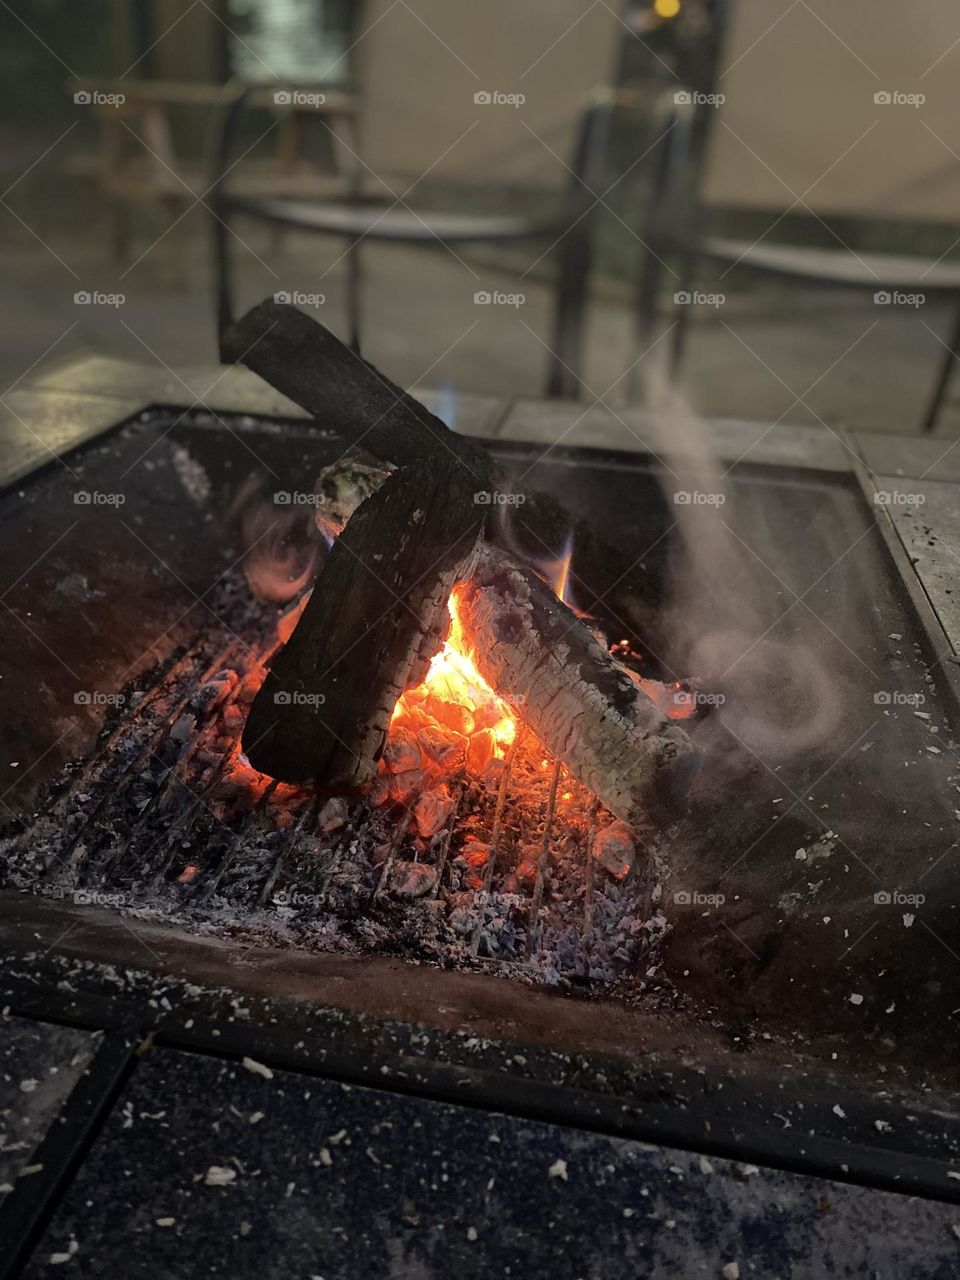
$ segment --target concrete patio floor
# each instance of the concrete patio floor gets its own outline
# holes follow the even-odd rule
[[[683,383],[695,409],[705,416],[779,422],[778,431],[800,422],[904,434],[916,433],[934,378],[951,318],[949,308],[932,301],[919,308],[875,305],[869,295],[754,283],[742,278],[703,282],[702,288],[726,293],[723,306],[696,308]],[[97,353],[174,366],[215,360],[209,257],[210,218],[197,207],[168,232],[143,215],[134,236],[130,264],[120,269],[109,261],[107,216],[91,192],[67,190],[57,196],[17,189],[8,200],[15,213],[0,217],[0,266],[6,322],[0,361],[2,389],[67,356]],[[541,395],[544,389],[553,292],[545,281],[502,262],[494,269],[485,257],[430,250],[365,245],[363,258],[366,278],[364,354],[403,386],[426,385],[502,395]],[[332,240],[291,233],[281,243],[257,226],[241,226],[244,244],[236,244],[242,306],[281,289],[324,294],[314,313],[335,331],[344,333],[342,245]],[[589,405],[599,398],[615,408],[628,402],[630,381],[624,374],[641,354],[632,337],[629,290],[625,282],[600,282],[590,309],[581,398]],[[957,377],[938,424],[938,436],[960,436],[960,384]],[[477,290],[526,295],[522,305],[476,305]],[[82,291],[125,295],[123,305],[77,305],[73,294]],[[642,373],[667,350],[665,342],[638,364]],[[526,251],[531,262],[542,250]]]

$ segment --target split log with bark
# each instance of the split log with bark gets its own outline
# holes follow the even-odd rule
[[[593,631],[575,616],[539,577],[494,546],[482,547],[475,570],[460,584],[457,611],[473,647],[473,659],[480,673],[503,698],[517,706],[528,727],[610,811],[636,828],[673,819],[686,793],[696,761],[688,736],[677,724],[673,724],[599,642]]]

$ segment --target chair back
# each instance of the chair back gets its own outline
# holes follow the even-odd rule
[[[626,32],[612,5],[572,0],[369,0],[363,5],[351,55],[359,104],[359,150],[364,162],[377,174],[413,181],[427,174],[427,182],[491,189],[516,188],[556,191],[569,183],[577,130],[592,90],[610,83],[615,73],[617,50]]]
[[[960,72],[960,10],[938,0],[762,0],[727,0],[728,13],[714,89],[724,99],[714,111],[705,106],[710,128],[701,198],[707,206],[794,211],[888,219],[956,222],[960,216],[960,116],[956,109],[956,86]]]

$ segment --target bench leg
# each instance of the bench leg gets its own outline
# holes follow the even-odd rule
[[[954,362],[960,357],[960,308],[958,308],[953,324],[949,345],[938,374],[934,392],[922,424],[922,430],[930,434],[934,431],[937,417],[953,371]]]

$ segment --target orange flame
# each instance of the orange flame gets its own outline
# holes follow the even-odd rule
[[[537,562],[534,566],[535,572],[553,591],[556,596],[579,618],[587,618],[591,616],[579,609],[572,599],[571,578],[571,567],[573,552],[573,541],[572,534],[568,534],[562,553],[557,559]]]
[[[474,729],[491,729],[496,739],[497,753],[500,757],[516,736],[516,720],[508,703],[497,695],[477,669],[465,637],[457,606],[457,594],[455,588],[449,599],[450,628],[442,649],[431,660],[426,677],[420,685],[405,692],[398,701],[392,714],[392,723],[414,714],[414,708],[429,700],[435,708],[437,701],[460,708],[468,713]]]

